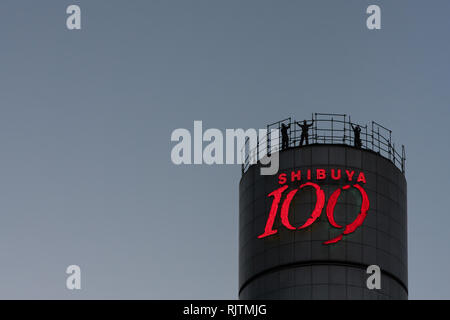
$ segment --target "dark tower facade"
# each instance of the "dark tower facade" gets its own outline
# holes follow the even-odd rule
[[[295,132],[290,132],[289,146],[279,151],[279,169],[276,175],[260,175],[260,163],[244,167],[239,189],[239,299],[408,299],[407,229],[407,188],[404,170],[404,148],[399,155],[388,138],[382,135],[379,128],[372,123],[372,130],[362,126],[361,145],[353,143],[351,121],[342,115],[343,120],[335,120],[336,115],[315,115],[310,135],[311,145],[298,146]],[[372,265],[378,266],[381,272],[380,288],[368,289],[367,280],[372,275],[367,273],[367,268]],[[329,121],[334,132],[330,135],[328,129]]]

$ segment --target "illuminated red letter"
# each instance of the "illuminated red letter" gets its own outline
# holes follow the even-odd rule
[[[341,169],[338,169],[337,171],[337,175],[335,175],[335,169],[332,169],[331,172],[331,178],[334,180],[339,180],[341,177]]]
[[[361,226],[366,216],[369,209],[369,200],[367,194],[363,188],[357,184],[354,184],[353,187],[357,188],[361,194],[362,198],[362,202],[360,211],[355,220],[351,224],[347,225],[342,234],[335,238],[324,242],[324,244],[330,244],[335,243],[341,240],[343,236],[349,234],[353,232],[360,226]],[[327,209],[326,209],[329,222],[336,228],[343,228],[335,222],[334,217],[334,209],[338,198],[341,192],[338,188],[331,196],[328,202]],[[344,190],[349,189],[351,185],[347,185],[341,188]]]
[[[286,183],[287,179],[286,177],[287,177],[286,173],[283,173],[279,175],[279,184],[283,184]]]
[[[326,211],[328,219],[331,225],[336,228],[341,228],[343,227],[339,225],[335,222],[334,217],[334,212],[335,206],[339,197],[341,193],[341,189],[340,188],[333,192],[328,201]]]
[[[361,171],[358,177],[357,182],[361,182],[365,184],[366,183],[366,179],[364,173],[362,172]]]
[[[346,173],[348,177],[348,180],[351,181],[354,174],[354,171],[349,172],[349,170],[346,170]]]
[[[290,224],[288,216],[290,204],[293,198],[298,191],[298,188],[294,190],[290,191],[287,195],[282,205],[281,211],[280,215],[282,223],[285,227],[292,230],[297,229]]]
[[[301,172],[299,169],[296,174],[295,171],[292,171],[291,174],[291,181],[300,180],[301,178]]]
[[[311,225],[320,215],[324,206],[325,200],[325,196],[324,192],[318,185],[314,183],[309,182],[304,184],[303,184],[297,189],[290,191],[286,197],[283,203],[281,210],[281,215],[280,213],[282,223],[289,229],[293,230],[296,228],[292,226],[289,221],[288,215],[291,201],[299,189],[308,186],[312,186],[316,191],[316,205],[311,215],[303,225],[297,229],[302,229],[307,227]]]
[[[268,197],[274,196],[272,197],[274,197],[268,219],[266,223],[265,229],[264,233],[258,236],[258,238],[263,238],[277,233],[277,230],[272,229],[276,215],[278,208],[279,203],[281,199],[282,193],[289,187],[286,185],[269,194]]]
[[[316,179],[318,180],[322,180],[326,178],[326,174],[324,169],[317,169],[316,172]]]

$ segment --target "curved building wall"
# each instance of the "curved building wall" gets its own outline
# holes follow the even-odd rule
[[[344,145],[311,145],[280,151],[280,166],[278,174],[273,176],[261,176],[259,165],[252,165],[240,180],[239,203],[239,299],[407,299],[407,216],[406,181],[403,173],[389,160],[373,152]],[[281,207],[288,193],[307,181],[316,182],[325,193],[325,204],[321,214],[314,223],[303,229],[297,229],[309,219],[316,204],[317,196],[313,188],[305,187],[298,191],[292,199],[288,213],[289,223],[297,230],[289,229],[282,223],[280,216]],[[364,174],[365,181],[358,182],[366,192],[370,205],[363,223],[354,232],[344,235],[341,241],[330,244],[323,243],[340,235],[348,224],[352,223],[361,211],[362,194],[355,188],[342,189],[343,185],[354,185],[360,171]],[[285,185],[289,186],[282,195],[272,229],[277,233],[261,238],[257,238],[264,233],[274,197],[267,195]],[[369,276],[366,272],[368,265],[378,265],[381,270],[381,289],[368,290],[366,281]],[[344,228],[332,227],[327,216],[326,207],[332,193],[338,188],[342,190],[334,209],[335,223]],[[325,169],[326,179],[317,180],[315,174],[317,169]],[[341,170],[341,178],[336,180],[330,177],[331,169]],[[291,172],[301,172],[300,180],[291,181]],[[349,183],[345,170],[354,171],[354,175]],[[279,178],[281,173],[286,173],[286,184]],[[311,181],[306,175],[311,170]]]

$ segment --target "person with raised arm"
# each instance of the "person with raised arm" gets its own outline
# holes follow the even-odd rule
[[[307,124],[307,122],[308,121],[304,120],[302,125],[300,122],[297,122],[297,125],[300,126],[302,130],[300,142],[299,146],[302,146],[304,141],[306,142],[306,145],[310,144],[309,143],[309,134],[308,132],[310,127],[313,125],[314,121],[313,119],[311,123],[312,124]]]

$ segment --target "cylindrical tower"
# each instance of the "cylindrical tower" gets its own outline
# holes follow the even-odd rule
[[[312,133],[312,144],[299,147],[297,141],[290,141],[289,146],[279,152],[279,172],[275,175],[260,175],[260,164],[250,165],[241,178],[239,196],[239,299],[407,299],[408,294],[407,263],[407,215],[406,182],[404,174],[396,165],[395,158],[373,151],[367,137],[362,146],[355,147],[345,143],[322,143]],[[367,280],[371,275],[366,272],[369,265],[377,265],[381,271],[381,288],[368,289]],[[317,125],[315,134],[321,130]],[[403,168],[404,160],[402,156],[401,163]]]

